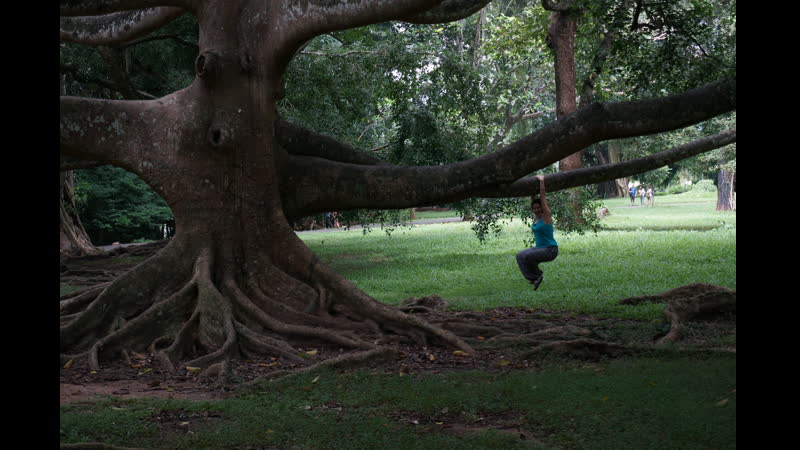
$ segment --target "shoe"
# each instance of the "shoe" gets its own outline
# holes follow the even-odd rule
[[[543,276],[542,274],[539,278],[534,281],[534,290],[538,290],[540,284],[541,284],[543,280]]]

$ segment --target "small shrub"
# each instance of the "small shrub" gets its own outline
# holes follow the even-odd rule
[[[708,179],[703,179],[694,184],[691,188],[692,193],[693,192],[705,193],[710,192],[716,192],[717,188],[713,181]]]

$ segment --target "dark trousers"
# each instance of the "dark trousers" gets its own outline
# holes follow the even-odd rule
[[[516,258],[520,269],[523,275],[529,282],[533,282],[539,278],[543,273],[539,267],[540,263],[554,260],[558,255],[558,246],[552,247],[532,247],[517,253]]]

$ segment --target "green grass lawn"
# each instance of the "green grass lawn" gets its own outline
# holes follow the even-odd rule
[[[605,230],[595,233],[564,235],[555,233],[560,245],[560,256],[553,262],[542,264],[546,280],[535,293],[519,272],[514,255],[525,247],[523,242],[530,232],[520,221],[512,221],[499,236],[481,245],[466,222],[429,225],[397,229],[389,236],[377,230],[365,235],[360,231],[312,233],[302,235],[303,240],[322,258],[372,296],[393,305],[406,298],[437,294],[447,299],[454,310],[488,309],[499,306],[518,306],[563,310],[624,318],[649,319],[659,318],[664,307],[655,304],[633,308],[618,305],[619,300],[626,297],[657,293],[689,283],[702,282],[736,288],[735,258],[736,212],[717,212],[713,203],[696,203],[651,207],[609,206],[611,215],[604,219]]]
[[[510,371],[501,373],[461,372],[444,375],[401,376],[364,370],[341,374],[328,371],[260,384],[252,393],[223,401],[136,400],[128,401],[113,399],[94,403],[61,407],[62,442],[97,442],[149,448],[201,449],[252,448],[305,449],[497,449],[554,448],[571,449],[736,448],[736,368],[735,355],[708,360],[685,357],[667,360],[651,358],[613,360],[607,364],[578,367],[556,367],[537,373]],[[155,417],[173,416],[171,423],[158,422]]]
[[[500,370],[408,375],[364,369],[343,373],[325,371],[262,383],[233,398],[216,401],[152,400],[123,400],[118,397],[96,402],[61,406],[61,443],[98,442],[133,447],[203,449],[252,448],[299,449],[619,449],[687,448],[712,449],[736,448],[736,353],[682,352],[675,348],[593,362],[553,359],[540,370]],[[407,297],[438,294],[449,300],[453,309],[484,309],[502,306],[521,306],[653,321],[662,317],[663,305],[624,307],[615,304],[623,297],[655,293],[695,281],[736,288],[736,212],[716,212],[714,203],[659,204],[654,208],[625,207],[607,202],[612,214],[604,220],[608,229],[584,235],[556,235],[562,249],[559,258],[543,266],[546,276],[542,287],[535,293],[519,273],[514,256],[529,231],[520,222],[512,222],[500,236],[480,245],[466,222],[398,229],[389,236],[381,232],[341,231],[301,234],[303,240],[326,261],[377,299],[394,304]]]
[[[455,210],[449,210],[445,211],[416,211],[416,220],[425,220],[447,218],[460,217],[459,213]]]

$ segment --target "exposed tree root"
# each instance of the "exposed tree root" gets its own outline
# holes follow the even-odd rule
[[[264,378],[270,379],[287,377],[311,372],[325,368],[329,369],[346,368],[352,368],[395,357],[398,353],[396,349],[389,347],[376,347],[375,349],[359,352],[346,354],[297,370],[291,371],[279,370],[271,373]],[[256,384],[261,381],[258,378],[249,384]]]
[[[175,238],[162,251],[115,279],[61,297],[61,362],[84,357],[95,371],[107,358],[129,358],[130,353],[150,352],[171,372],[200,367],[204,376],[230,375],[233,360],[243,358],[255,360],[269,358],[295,368],[290,373],[302,373],[324,367],[348,367],[398,356],[398,344],[414,344],[423,348],[433,345],[453,348],[461,354],[476,356],[476,349],[489,351],[510,348],[525,358],[539,358],[548,353],[590,359],[619,355],[633,348],[607,342],[592,330],[572,325],[558,325],[533,311],[494,319],[483,313],[446,311],[448,302],[437,296],[408,299],[395,308],[373,299],[323,264],[313,263],[307,273],[290,272],[265,258],[258,273],[244,271],[226,248],[196,248]],[[695,284],[668,291],[660,295],[628,298],[621,303],[664,302],[671,329],[659,342],[679,340],[686,321],[725,312],[735,312],[735,291],[711,285]],[[324,349],[317,355],[306,354],[311,347]],[[289,373],[276,370],[272,376]]]
[[[550,322],[538,319],[534,316],[522,319],[504,319],[480,323],[475,321],[481,316],[470,312],[455,314],[431,313],[426,311],[425,315],[431,322],[454,332],[479,348],[506,348],[513,347],[519,350],[518,359],[538,359],[550,354],[566,356],[573,358],[595,360],[605,357],[614,357],[633,351],[632,347],[606,342],[592,330],[572,325],[554,325]]]
[[[472,348],[453,333],[373,299],[330,270],[317,268],[313,279],[302,281],[272,264],[265,264],[263,274],[245,276],[235,270],[227,250],[214,251],[211,246],[193,250],[184,242],[173,240],[162,251],[114,280],[63,296],[61,300],[61,331],[62,361],[85,357],[93,370],[99,370],[104,359],[125,358],[132,352],[152,352],[166,369],[174,371],[189,367],[202,369],[204,375],[227,375],[232,359],[271,357],[312,370],[318,367],[339,367],[355,365],[396,354],[392,342],[413,341],[424,347],[431,343],[448,345],[473,354]],[[341,354],[319,360],[308,358],[300,348],[312,345],[339,348]],[[185,259],[188,251],[195,258]]]
[[[448,307],[448,301],[437,295],[432,295],[430,296],[415,298],[410,298],[402,301],[398,309],[405,312],[422,312],[445,311]]]
[[[701,283],[695,283],[666,291],[660,294],[626,298],[620,301],[621,304],[634,305],[645,303],[666,303],[664,311],[665,318],[670,324],[669,331],[663,336],[659,338],[658,343],[664,343],[675,342],[682,339],[687,321],[709,319],[724,314],[736,313],[736,291],[720,286]]]

